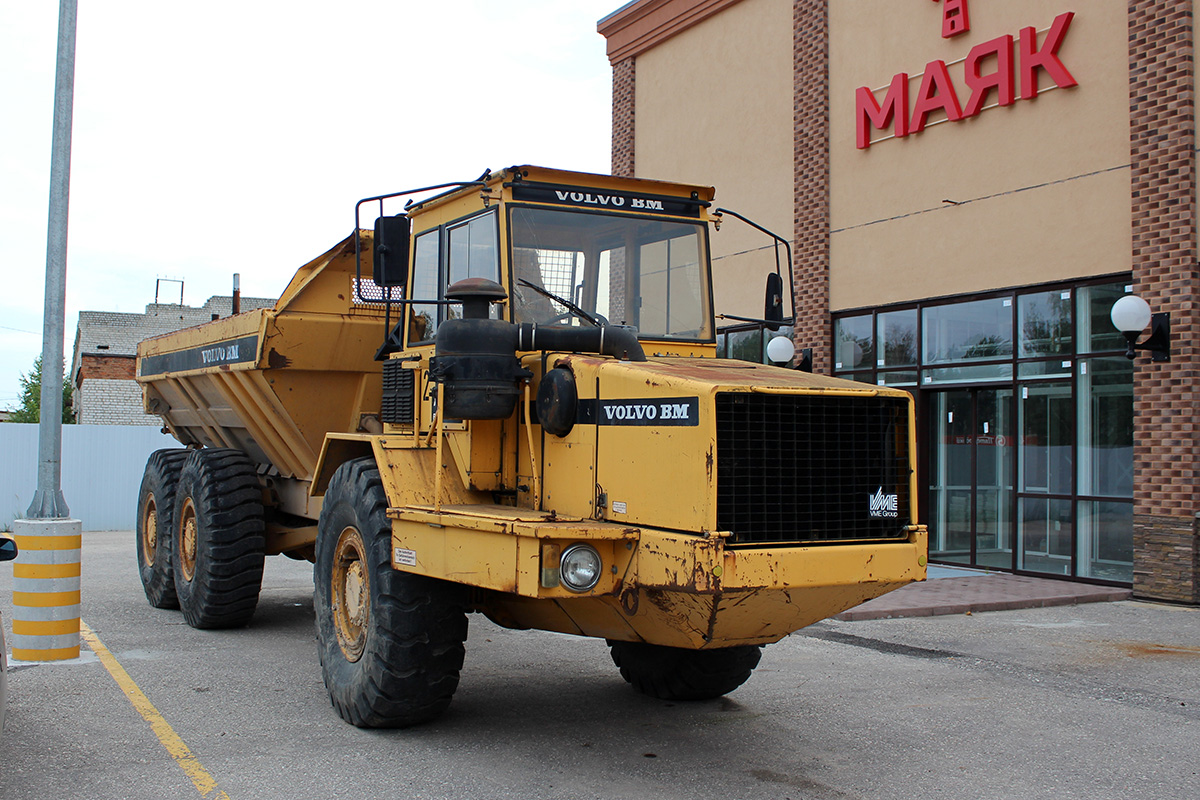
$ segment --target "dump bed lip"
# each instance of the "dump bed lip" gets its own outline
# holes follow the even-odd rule
[[[273,313],[274,309],[261,308],[146,339],[138,345],[136,379],[140,382],[146,382],[163,376],[185,374],[232,367],[255,368],[259,366],[263,326],[268,315]]]

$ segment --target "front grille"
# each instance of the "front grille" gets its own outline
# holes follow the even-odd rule
[[[894,539],[907,536],[906,526],[910,521],[909,409],[905,398],[732,393],[721,393],[716,396],[717,430],[717,529],[733,533],[732,544]]]
[[[403,361],[392,359],[383,362],[382,398],[380,418],[383,422],[393,424],[412,424],[414,417],[414,370],[406,369]]]

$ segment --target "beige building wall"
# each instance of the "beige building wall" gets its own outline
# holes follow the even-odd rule
[[[1131,266],[1128,9],[1122,0],[1014,0],[969,3],[971,32],[949,39],[941,38],[942,4],[888,0],[830,0],[831,207],[831,307],[833,311],[1129,270]],[[1058,55],[1080,85],[1043,92],[1034,100],[1021,100],[1019,58],[1017,64],[1018,101],[1012,106],[987,109],[965,121],[931,124],[945,114],[935,113],[925,131],[857,150],[855,92],[860,85],[884,90],[898,72],[910,73],[910,107],[927,63],[939,58],[947,63],[964,107],[970,94],[963,82],[963,59],[972,47],[1031,25],[1038,28],[1040,41],[1059,13],[1077,11]],[[1043,71],[1041,87],[1054,85]]]
[[[793,213],[792,54],[792,2],[788,0],[743,0],[637,56],[635,153],[636,176],[716,186],[716,205],[731,208],[786,238],[791,233]],[[714,261],[714,287],[718,312],[757,317],[763,313],[765,276],[776,264],[769,238],[730,217],[718,232],[710,230]],[[779,251],[785,273],[788,267],[783,249]]]

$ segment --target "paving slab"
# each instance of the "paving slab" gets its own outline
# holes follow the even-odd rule
[[[1133,593],[1128,589],[1017,575],[968,573],[961,576],[952,576],[911,584],[837,615],[833,619],[850,621],[959,614],[1113,601],[1130,599]]]

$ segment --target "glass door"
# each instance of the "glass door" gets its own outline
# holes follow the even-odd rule
[[[933,393],[929,407],[931,444],[930,448],[929,493],[930,557],[936,561],[1013,569],[1012,531],[1014,459],[1012,390],[1007,388],[945,390]]]

